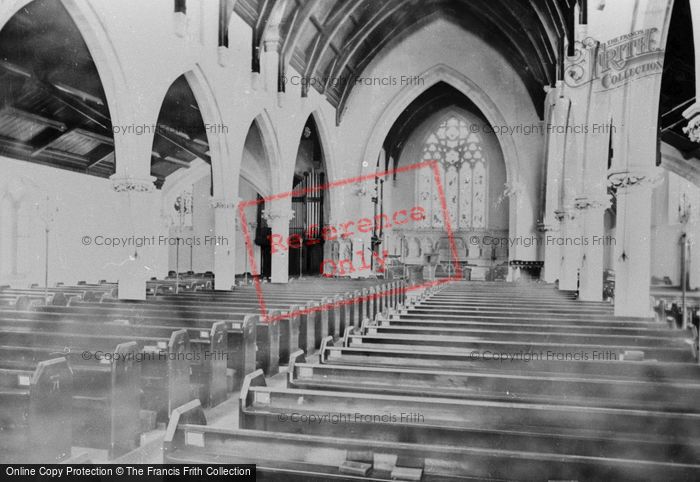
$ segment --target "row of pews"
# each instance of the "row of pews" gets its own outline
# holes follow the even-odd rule
[[[108,299],[116,299],[118,290],[117,283],[102,280],[96,284],[89,284],[83,281],[74,286],[66,286],[62,283],[58,283],[54,286],[43,288],[35,284],[26,289],[18,288],[12,288],[8,285],[0,286],[0,306],[16,308],[22,310],[30,309],[34,306],[47,304],[61,306],[66,306],[74,301],[99,302]],[[185,273],[178,276],[174,272],[170,272],[169,276],[161,280],[154,278],[147,282],[146,291],[148,296],[167,295],[182,292],[194,292],[213,289],[213,274],[207,273]]]
[[[549,286],[470,282],[450,284],[443,288],[409,292],[402,305],[384,310],[337,336],[323,338],[318,358],[298,350],[290,355],[286,387],[271,385],[261,369],[246,377],[241,390],[238,428],[209,426],[200,401],[189,402],[173,412],[164,443],[164,463],[256,463],[261,481],[284,477],[302,480],[414,480],[433,481],[473,479],[526,480],[694,480],[700,472],[700,374],[689,334],[650,320],[613,317],[610,304],[578,301],[573,293],[558,291]]]
[[[216,406],[242,387],[245,376],[258,369],[272,377],[300,348],[308,352],[319,349],[324,337],[339,336],[347,327],[360,328],[362,321],[402,302],[402,282],[336,281],[318,284],[308,283],[289,288],[266,285],[268,314],[262,318],[254,287],[243,287],[233,292],[217,292],[201,289],[172,294],[171,290],[154,290],[146,301],[117,301],[114,284],[107,283],[21,290],[5,288],[0,292],[8,296],[37,298],[35,303],[9,303],[0,307],[0,436],[4,462],[63,462],[71,460],[72,446],[106,450],[111,460],[138,447],[141,434],[168,420],[175,409],[195,399],[206,407]],[[61,296],[66,302],[53,303]]]

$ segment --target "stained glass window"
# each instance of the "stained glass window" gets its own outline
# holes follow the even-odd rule
[[[452,229],[483,228],[486,224],[486,202],[487,168],[481,141],[477,133],[470,132],[469,124],[459,117],[451,116],[439,124],[438,128],[428,136],[423,149],[423,161],[434,160],[438,162],[438,173],[444,196],[448,215]],[[428,214],[419,224],[421,228],[439,228],[444,227],[443,207],[440,199],[440,195],[433,170],[425,168],[418,171],[417,182],[417,198]]]

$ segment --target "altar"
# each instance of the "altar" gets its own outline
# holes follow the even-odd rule
[[[482,229],[478,230],[462,230],[455,232],[453,237],[454,249],[444,230],[426,229],[412,229],[389,233],[383,241],[382,246],[397,264],[421,269],[423,278],[431,280],[438,278],[453,277],[459,270],[463,279],[486,281],[494,280],[496,267],[507,265],[508,255],[507,230]],[[408,278],[408,270],[403,274]]]

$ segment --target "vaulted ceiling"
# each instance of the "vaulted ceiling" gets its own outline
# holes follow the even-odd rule
[[[451,20],[479,36],[498,50],[515,66],[541,114],[544,96],[543,86],[552,84],[561,75],[565,46],[571,43],[575,0],[223,0],[221,12],[234,12],[252,26],[252,70],[258,70],[266,32],[278,23],[280,38],[280,80],[293,68],[305,76],[329,80],[314,85],[337,109],[337,122],[341,120],[354,84],[374,58],[426,22],[439,16]],[[109,177],[115,171],[114,142],[114,130],[125,126],[113,126],[97,69],[78,29],[59,0],[35,0],[19,11],[0,31],[0,154],[11,157],[102,177]],[[170,88],[161,108],[151,159],[151,172],[159,185],[175,170],[185,168],[197,157],[210,163],[206,132],[196,101],[185,78],[181,76]],[[183,1],[174,1],[174,9],[182,9]]]
[[[695,82],[695,57],[692,25],[689,0],[676,0],[674,4],[665,52],[659,110],[660,119],[659,123],[660,135],[660,140],[669,144],[678,149],[687,161],[675,167],[681,170],[682,175],[700,180],[700,145],[691,141],[683,131],[688,122],[682,115],[683,111],[692,105],[696,101]]]
[[[184,76],[177,79],[170,88],[163,102],[156,129],[151,126],[113,126],[98,71],[80,32],[59,0],[35,0],[24,7],[0,30],[0,155],[107,178],[115,172],[114,135],[143,135],[145,130],[156,131],[151,158],[151,173],[156,179],[156,185],[160,186],[168,175],[197,158],[209,161],[206,131],[195,98]],[[133,129],[125,134],[122,129]]]
[[[567,39],[572,39],[575,0],[278,0],[237,0],[233,9],[253,28],[253,70],[258,69],[266,31],[273,24],[276,10],[282,11],[279,27],[281,40],[280,61],[280,78],[284,79],[291,66],[306,78],[325,79],[325,82],[314,83],[312,87],[324,94],[337,109],[337,121],[340,122],[356,79],[380,52],[413,31],[420,25],[437,16],[448,18],[481,37],[504,55],[518,71],[541,115],[544,97],[543,86],[552,85],[560,74]],[[280,90],[284,90],[284,83],[280,81]],[[308,94],[305,86],[302,95]]]

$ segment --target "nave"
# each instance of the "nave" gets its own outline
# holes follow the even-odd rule
[[[700,467],[699,367],[688,332],[650,319],[614,318],[607,302],[586,302],[546,284],[453,282],[407,287],[403,281],[304,279],[285,285],[261,284],[269,311],[266,323],[256,312],[258,300],[254,285],[227,292],[207,291],[205,276],[188,279],[151,281],[148,301],[116,301],[111,284],[54,287],[45,301],[41,289],[2,289],[3,298],[15,300],[0,310],[3,453],[25,460],[30,452],[35,462],[256,463],[261,480],[283,477],[302,480],[442,480],[459,479],[689,480]]]
[[[699,465],[700,231],[700,34],[700,0],[322,0],[0,0],[0,463],[104,464],[255,463],[261,480],[695,480]]]
[[[290,361],[284,385],[258,371],[248,376],[241,392],[238,430],[230,422],[209,424],[197,401],[180,408],[172,418],[163,452],[167,462],[256,463],[263,480],[293,474],[301,480],[353,479],[364,476],[373,480],[448,480],[465,478],[507,480],[688,480],[697,472],[700,437],[700,416],[695,400],[700,390],[690,339],[681,332],[647,320],[612,320],[608,304],[581,302],[550,287],[471,283],[454,283],[407,295],[406,304],[365,322],[356,330],[346,331],[341,339],[325,338],[317,356],[296,352]],[[488,321],[473,319],[489,311]],[[443,337],[449,333],[450,346]]]

